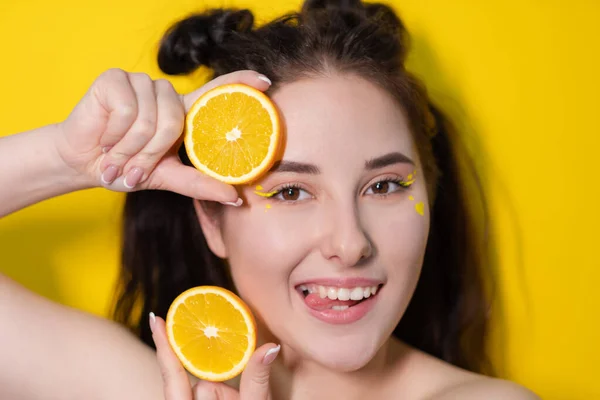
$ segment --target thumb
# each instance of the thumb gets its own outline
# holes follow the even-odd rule
[[[200,200],[205,200],[216,201],[224,203],[234,203],[238,206],[242,204],[237,191],[233,186],[226,184],[204,174],[193,167],[187,166],[181,163],[176,156],[171,156],[162,160],[144,184],[140,186],[143,189],[155,189],[172,191],[185,196]]]
[[[269,381],[271,369],[271,365],[277,356],[280,350],[280,345],[275,346],[273,343],[264,345],[257,349],[249,361],[241,377],[240,390],[240,400],[266,400],[270,397],[269,392]]]

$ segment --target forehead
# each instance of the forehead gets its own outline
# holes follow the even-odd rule
[[[286,129],[286,144],[283,158],[296,161],[303,161],[323,164],[344,161],[351,158],[361,161],[377,157],[391,151],[399,151],[416,161],[417,157],[405,113],[389,93],[368,81],[352,75],[335,75],[331,76],[301,80],[284,85],[271,96],[280,109]]]

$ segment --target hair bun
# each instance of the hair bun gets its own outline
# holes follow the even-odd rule
[[[346,10],[361,11],[365,8],[360,0],[306,0],[302,8],[304,12],[315,10],[324,9],[337,9]]]
[[[394,35],[404,36],[405,29],[401,21],[392,8],[384,4],[378,3],[364,3],[360,0],[305,0],[302,9],[303,14],[310,15],[321,13],[332,13],[345,14],[351,20],[348,22],[366,21],[378,25],[380,29]]]
[[[210,67],[218,58],[220,46],[232,35],[238,32],[247,32],[252,29],[254,21],[252,13],[248,10],[229,10],[218,9],[191,16],[178,22],[169,29],[162,39],[158,54],[158,66],[166,74],[175,75],[188,73],[203,65]]]
[[[394,32],[404,36],[406,29],[402,22],[396,13],[391,7],[384,4],[376,3],[372,3],[368,4],[365,4],[365,13],[368,19],[373,21],[380,25],[381,28],[391,32]]]

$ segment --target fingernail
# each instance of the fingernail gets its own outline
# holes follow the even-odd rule
[[[221,202],[221,204],[226,205],[235,206],[233,207],[238,207],[242,205],[243,204],[243,200],[240,198],[238,198],[236,202]]]
[[[107,153],[112,147],[113,146],[104,146],[103,148],[102,146],[102,151],[103,153]]]
[[[152,332],[153,334],[154,332],[154,328],[156,320],[155,314],[152,312],[150,312],[149,315],[149,322],[150,328]]]
[[[272,84],[271,80],[267,77],[264,75],[261,74],[257,76],[258,79],[263,81],[269,84],[270,85]]]
[[[140,181],[143,175],[143,171],[140,167],[136,167],[134,168],[128,172],[123,182],[124,186],[130,189],[134,188]]]
[[[101,181],[105,184],[111,184],[116,178],[119,170],[117,166],[113,165],[109,165],[102,174],[101,177]]]
[[[268,365],[272,363],[274,361],[278,354],[280,350],[280,345],[277,346],[268,350],[263,359],[263,364]]]

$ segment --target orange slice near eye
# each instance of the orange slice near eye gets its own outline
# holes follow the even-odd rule
[[[281,123],[276,107],[263,92],[243,84],[228,84],[210,90],[197,99],[186,116],[184,139],[186,151],[193,165],[199,170],[212,177],[229,184],[243,184],[255,180],[272,166],[280,143],[281,131]]]

